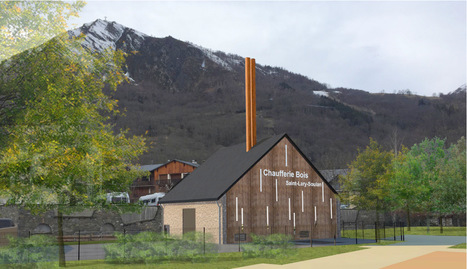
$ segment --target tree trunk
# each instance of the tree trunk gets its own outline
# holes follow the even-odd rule
[[[408,206],[406,207],[407,219],[407,230],[410,231],[411,231],[411,227],[410,214],[410,210]]]
[[[439,216],[439,220],[440,232],[442,235],[443,231],[443,217],[441,216]]]
[[[64,249],[63,230],[63,215],[60,209],[57,209],[57,213],[58,231],[58,236],[59,256],[59,267],[66,267],[65,253]]]
[[[427,234],[429,234],[430,228],[430,217],[428,212],[426,216],[427,228]]]

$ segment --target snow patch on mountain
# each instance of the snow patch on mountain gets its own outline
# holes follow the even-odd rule
[[[322,96],[329,97],[329,93],[324,91],[313,91],[313,94],[320,96]]]
[[[201,46],[191,43],[189,43],[189,45],[202,51],[203,54],[209,59],[219,65],[225,69],[229,71],[232,71],[232,68],[229,63],[228,63],[216,55],[210,50]]]
[[[146,35],[142,33],[126,27],[115,22],[110,22],[99,19],[93,22],[85,24],[80,28],[68,31],[70,37],[78,37],[82,32],[85,36],[83,43],[83,46],[94,51],[102,51],[109,48],[115,50],[117,42],[121,39],[126,30],[129,34],[124,35],[131,49],[136,49],[140,47]]]

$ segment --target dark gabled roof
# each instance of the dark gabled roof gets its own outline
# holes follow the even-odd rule
[[[150,165],[143,165],[139,167],[140,170],[147,171],[151,172],[152,171],[162,166],[164,164],[152,164]]]
[[[195,202],[200,201],[214,201],[218,200],[259,161],[285,136],[318,174],[322,178],[324,178],[286,134],[282,134],[270,138],[259,143],[247,152],[246,147],[244,143],[221,149],[215,153],[198,168],[183,180],[160,200],[160,203]],[[327,181],[323,180],[331,189],[335,193],[337,193]]]
[[[194,162],[185,161],[176,159],[175,159],[173,160],[172,160],[166,163],[167,164],[173,161],[175,161],[189,165],[195,167],[199,167],[199,164]]]

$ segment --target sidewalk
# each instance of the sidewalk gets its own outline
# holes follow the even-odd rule
[[[418,268],[429,269],[433,268],[466,269],[466,249],[451,249],[450,246],[464,242],[466,237],[452,237],[446,236],[442,237],[420,236],[411,236],[406,238],[406,242],[402,242],[398,244],[385,246],[368,246],[367,249],[320,258],[294,263],[282,265],[259,264],[240,268],[245,269],[282,269],[323,268],[330,269],[334,268],[357,269],[374,269],[378,268],[393,269],[414,269]]]
[[[296,269],[323,268],[330,269],[334,268],[359,269],[371,269],[382,268],[393,269],[412,268],[422,268],[427,269],[434,268],[465,269],[466,265],[465,261],[466,257],[465,250],[459,249],[451,249],[446,246],[370,246],[368,249],[320,258],[294,263],[283,265],[259,264],[240,268],[245,269]],[[423,259],[415,262],[408,265],[399,263],[410,261],[421,256],[438,252],[447,253],[454,253],[453,256],[441,255],[437,256],[439,263],[433,263],[433,267],[424,263]],[[449,263],[455,255],[457,263]],[[445,264],[440,267],[439,264]],[[418,267],[417,264],[422,264]]]

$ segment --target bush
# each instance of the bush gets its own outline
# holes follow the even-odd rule
[[[5,248],[0,249],[0,268],[49,268],[54,265],[49,262],[58,260],[58,246],[54,237],[43,235],[34,235],[29,238],[25,238],[9,237],[10,244]]]
[[[204,243],[203,234],[198,232],[186,234],[180,238],[166,237],[160,234],[152,232],[143,232],[136,235],[129,235],[117,234],[117,243],[104,245],[107,262],[128,263],[153,263],[168,260],[186,260],[194,262],[202,262],[211,260],[217,256],[217,245],[210,243]],[[211,237],[207,235],[206,241],[210,241]]]
[[[256,257],[277,258],[288,256],[293,254],[293,247],[292,238],[290,235],[280,234],[274,234],[266,236],[257,235],[251,234],[252,242],[248,243],[242,245],[242,253],[243,257],[250,258]]]

